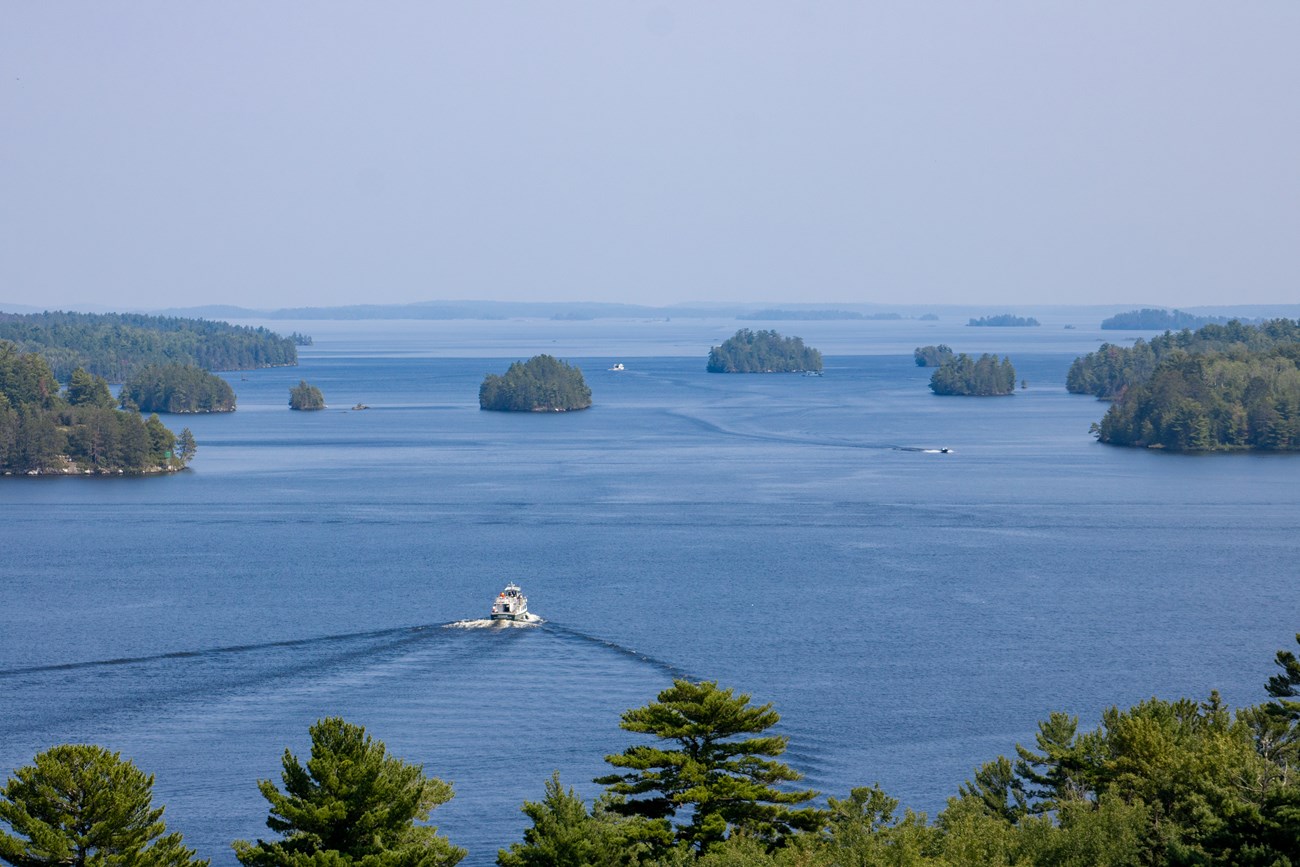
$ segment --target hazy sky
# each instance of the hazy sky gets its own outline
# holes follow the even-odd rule
[[[930,302],[1199,304],[1300,302],[1300,2],[1117,2],[842,2],[503,2],[178,2],[48,3],[8,0],[0,6],[0,302],[46,306],[156,306],[228,303],[260,307],[477,298],[509,300]]]

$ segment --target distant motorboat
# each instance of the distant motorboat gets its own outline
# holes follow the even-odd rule
[[[608,371],[619,372],[626,370],[623,363],[615,363]]]
[[[528,612],[527,599],[523,594],[519,586],[511,582],[504,589],[493,602],[490,617],[492,621],[522,621],[526,622],[531,619]]]

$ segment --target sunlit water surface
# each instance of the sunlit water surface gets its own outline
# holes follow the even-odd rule
[[[1069,361],[1101,340],[1134,337],[1091,329],[964,329],[952,323],[781,323],[828,354],[824,377],[706,375],[702,355],[738,325],[721,322],[272,323],[316,334],[299,368],[227,374],[240,397],[237,414],[166,419],[193,428],[201,449],[191,471],[167,479],[0,479],[0,769],[13,769],[56,742],[100,742],[152,772],[170,824],[217,865],[234,864],[229,841],[267,835],[257,779],[277,778],[282,750],[307,751],[307,726],[326,714],[363,724],[398,754],[455,783],[456,799],[435,811],[435,823],[479,865],[523,833],[522,800],[538,798],[552,770],[589,797],[605,756],[637,740],[618,728],[619,713],[649,700],[676,676],[714,679],[776,704],[791,760],[817,789],[835,796],[876,781],[914,808],[935,811],[977,765],[1032,738],[1036,721],[1061,708],[1092,724],[1107,705],[1220,690],[1231,704],[1260,701],[1272,654],[1297,631],[1300,461],[1289,456],[1180,456],[1102,447],[1087,434],[1106,406],[1063,391]],[[530,415],[480,413],[475,398],[483,375],[542,350],[582,365],[597,405],[585,413]],[[933,342],[1010,354],[1028,388],[1002,399],[935,398],[909,350]],[[482,617],[506,581],[520,582],[544,624],[506,629],[447,627]],[[286,394],[301,376],[324,390],[329,411],[289,413]]]

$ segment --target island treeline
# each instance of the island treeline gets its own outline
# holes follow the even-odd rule
[[[169,364],[147,366],[136,371],[122,387],[120,395],[122,407],[147,412],[180,413],[208,413],[231,412],[236,409],[236,395],[227,380],[192,365]]]
[[[1168,332],[1149,341],[1138,339],[1130,348],[1106,343],[1093,352],[1076,359],[1067,372],[1067,390],[1073,393],[1092,394],[1102,399],[1111,400],[1117,398],[1127,387],[1148,381],[1163,357],[1176,350],[1192,354],[1215,352],[1268,352],[1278,347],[1300,342],[1300,321],[1281,318],[1250,325],[1237,320],[1222,324],[1210,324],[1193,331]]]
[[[954,351],[947,344],[940,344],[914,348],[914,360],[917,366],[923,366],[937,367],[954,357]]]
[[[967,325],[973,327],[1035,327],[1040,326],[1040,322],[1034,317],[1020,317],[1010,314],[1002,314],[969,319]]]
[[[592,396],[580,369],[546,354],[541,354],[526,361],[514,362],[503,375],[488,374],[480,386],[479,401],[481,410],[529,412],[559,412],[588,409],[592,404]]]
[[[322,410],[326,408],[325,400],[323,394],[319,388],[308,383],[304,380],[300,380],[299,384],[290,389],[289,406],[291,410],[304,411]]]
[[[785,337],[772,330],[753,331],[743,327],[720,346],[711,347],[706,370],[713,373],[819,372],[823,369],[822,355],[818,350],[805,346],[800,337]]]
[[[595,780],[606,789],[590,806],[555,774],[541,786],[541,798],[521,807],[531,826],[496,857],[500,867],[842,867],[848,865],[903,867],[1182,867],[1186,865],[1292,865],[1300,859],[1300,659],[1281,649],[1263,703],[1232,711],[1214,691],[1205,701],[1153,699],[1104,711],[1096,728],[1080,729],[1078,717],[1056,711],[1039,723],[1033,742],[978,766],[934,818],[906,809],[876,784],[818,803],[797,769],[783,761],[789,737],[772,733],[780,715],[771,707],[710,681],[676,680],[650,703],[623,713],[620,727],[639,738],[624,750],[604,757],[612,772]],[[432,810],[453,798],[451,785],[392,755],[362,727],[333,716],[310,726],[311,758],[307,763],[285,750],[281,787],[266,779],[256,784],[268,805],[271,839],[233,842],[235,857],[246,867],[301,864],[454,865],[468,853],[426,824]],[[62,745],[37,754],[32,765],[16,769],[0,794],[0,862],[17,865],[72,863],[71,851],[97,864],[109,853],[129,852],[131,864],[207,867],[152,807],[152,778],[118,755],[93,745]]]
[[[65,381],[78,366],[111,382],[124,382],[141,366],[180,363],[212,370],[231,370],[297,365],[297,350],[293,339],[281,336],[261,327],[236,326],[217,321],[120,313],[98,314],[63,312],[47,312],[34,314],[0,313],[0,339],[10,340],[25,352],[36,352],[46,358],[58,378]]]
[[[1012,394],[1015,388],[1016,372],[1008,357],[1004,357],[999,361],[996,355],[983,354],[976,360],[963,353],[942,362],[932,374],[930,384],[931,390],[938,395],[979,396],[1002,396]]]
[[[47,361],[38,354],[21,352],[11,343],[0,340],[0,474],[161,473],[183,469],[197,450],[192,434],[185,428],[178,439],[154,414],[145,420],[138,412],[120,412],[105,380],[79,368],[73,371],[64,392]]]
[[[1159,308],[1144,308],[1114,315],[1103,320],[1099,326],[1104,330],[1170,330],[1193,329],[1214,323],[1226,323],[1231,321],[1225,317],[1200,316],[1177,310],[1167,310]]]

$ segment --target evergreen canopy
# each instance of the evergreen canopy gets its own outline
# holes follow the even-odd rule
[[[297,365],[297,351],[293,341],[261,327],[236,326],[220,321],[134,314],[99,314],[64,312],[46,312],[34,314],[0,313],[0,340],[10,340],[27,352],[36,352],[44,356],[60,379],[66,379],[77,366],[113,382],[122,382],[142,366],[180,362],[212,370],[226,370]]]
[[[942,363],[931,376],[930,389],[937,395],[983,396],[1004,396],[1014,393],[1016,375],[1015,370],[1008,357],[1004,357],[1000,362],[995,355],[984,354],[976,361],[963,353]]]
[[[236,396],[230,384],[219,376],[192,365],[168,364],[141,368],[123,385],[120,396],[123,406],[134,406],[145,412],[188,413],[230,412],[236,409]]]
[[[587,409],[592,405],[591,390],[586,384],[580,369],[546,354],[540,354],[526,361],[512,363],[504,375],[488,374],[481,385],[479,394],[480,408],[484,410],[528,412],[555,412]]]
[[[326,408],[325,400],[320,389],[301,379],[298,385],[290,389],[289,407],[293,410],[322,410]]]
[[[743,327],[719,346],[710,348],[707,366],[708,372],[719,373],[817,372],[823,369],[822,355],[818,350],[805,346],[800,337],[784,337],[772,330],[753,331]]]
[[[452,799],[451,785],[424,775],[421,767],[387,755],[384,744],[369,737],[364,729],[336,717],[323,719],[310,727],[311,757],[304,766],[288,749],[283,755],[282,792],[269,780],[259,781],[259,790],[271,806],[267,826],[282,836],[278,841],[234,842],[236,857],[245,867],[347,867],[444,867],[458,863],[467,853],[438,835],[435,827],[417,824],[427,820],[432,809]]]
[[[776,842],[796,828],[816,826],[818,815],[814,809],[793,809],[815,797],[815,791],[781,789],[782,784],[800,780],[803,776],[775,758],[786,751],[787,737],[763,734],[780,720],[770,704],[750,707],[750,696],[719,687],[716,682],[693,683],[679,678],[651,704],[624,712],[620,725],[624,730],[651,735],[664,745],[633,745],[619,754],[606,756],[606,763],[627,771],[597,778],[611,794],[628,798],[611,804],[612,811],[654,819],[672,819],[680,809],[689,809],[690,821],[676,829],[677,839],[701,850],[724,839],[732,828],[763,841]]]
[[[166,833],[162,808],[152,808],[152,778],[115,753],[94,745],[59,745],[37,755],[32,765],[17,769],[0,794],[0,818],[11,830],[0,830],[0,862],[18,867],[54,867],[58,865],[120,867],[206,867],[208,861],[193,858],[195,852],[184,847],[180,833]]]

